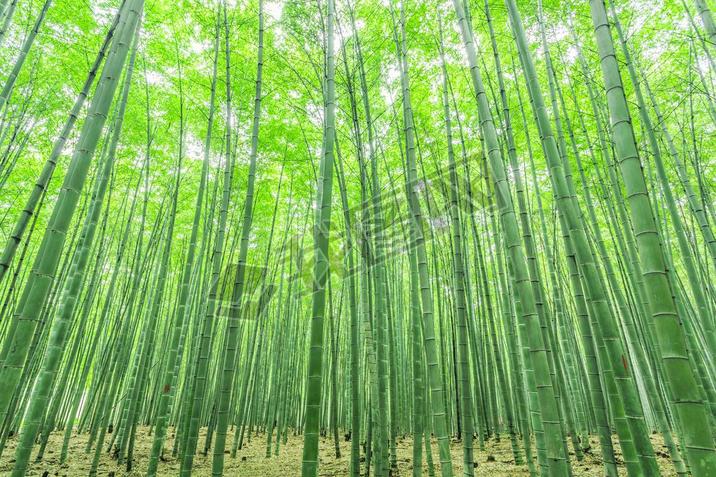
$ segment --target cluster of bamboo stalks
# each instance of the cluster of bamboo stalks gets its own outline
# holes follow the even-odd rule
[[[196,452],[212,453],[212,475],[222,476],[227,453],[234,459],[246,440],[264,432],[267,458],[278,454],[290,431],[303,436],[302,476],[318,476],[320,438],[331,438],[340,457],[340,430],[351,442],[350,475],[388,476],[397,465],[397,437],[411,434],[413,475],[454,475],[450,440],[462,442],[462,475],[474,475],[474,447],[507,435],[516,464],[525,465],[530,475],[569,476],[597,437],[605,475],[618,476],[617,441],[629,477],[661,475],[651,434],[660,433],[677,475],[716,476],[716,315],[713,156],[716,152],[716,28],[706,0],[664,2],[688,18],[683,40],[688,56],[668,66],[689,85],[677,102],[655,87],[641,50],[619,19],[645,13],[642,6],[603,0],[552,2],[485,1],[419,2],[286,2],[281,17],[265,28],[265,0],[202,5],[208,19],[206,98],[187,100],[186,87],[197,74],[176,41],[170,87],[178,100],[168,128],[153,113],[143,42],[157,21],[143,0],[121,0],[71,108],[49,148],[28,147],[43,111],[33,111],[25,85],[18,83],[54,5],[46,0],[20,40],[10,37],[19,0],[0,0],[0,46],[14,49],[0,96],[0,189],[8,211],[0,222],[6,243],[0,258],[0,454],[15,440],[12,476],[26,475],[35,451],[41,461],[54,430],[63,433],[60,461],[66,461],[72,435],[87,433],[92,475],[98,475],[103,452],[131,470],[140,426],[150,426],[152,445],[146,475],[158,475],[165,453],[177,457],[183,477],[192,474]],[[309,58],[321,111],[319,132],[299,165],[288,161],[288,137],[263,132],[267,116],[288,114],[290,96],[262,104],[279,79],[264,75],[264,62],[282,61],[275,28],[320,39],[320,59]],[[242,8],[256,42],[251,64],[253,90],[246,127],[236,114],[236,10]],[[169,185],[157,201],[155,143],[177,131]],[[22,165],[42,154],[43,167],[17,200],[7,195]],[[118,175],[119,151],[139,135],[144,136],[132,174]],[[187,136],[200,128],[204,134],[200,172],[187,167]],[[301,197],[295,175],[317,162],[309,197]],[[262,169],[262,149],[283,150],[283,159],[272,175]],[[294,66],[282,65],[287,81],[310,83]],[[144,118],[127,118],[132,101],[144,101]],[[381,22],[386,38],[366,37],[372,22]],[[567,31],[568,53],[554,37],[557,25]],[[317,32],[298,32],[310,14]],[[271,188],[271,201],[259,201],[260,185]],[[425,101],[425,70],[433,71],[428,88],[432,101]],[[191,123],[198,108],[206,120],[199,126]],[[431,440],[440,450],[434,461]]]

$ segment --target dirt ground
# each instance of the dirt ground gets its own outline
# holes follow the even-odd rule
[[[286,446],[281,446],[279,456],[265,457],[266,435],[252,436],[250,442],[232,458],[227,453],[224,476],[267,477],[300,476],[302,445],[301,436],[290,436]],[[67,463],[59,465],[59,456],[62,440],[62,433],[58,432],[52,435],[43,461],[32,465],[27,475],[31,476],[64,477],[87,476],[91,466],[92,456],[84,453],[87,435],[73,436]],[[475,476],[501,477],[529,475],[527,467],[514,465],[509,439],[503,437],[499,442],[489,441],[484,451],[480,450],[475,441]],[[146,428],[141,427],[138,431],[133,471],[128,472],[107,454],[103,454],[97,476],[116,477],[144,476],[153,439]],[[340,445],[342,456],[336,460],[332,439],[322,439],[320,445],[321,464],[319,470],[319,477],[348,476],[350,449],[350,443],[341,440]],[[572,460],[574,474],[580,476],[599,477],[603,476],[598,441],[593,439],[591,452],[580,462]],[[398,440],[398,467],[393,476],[412,476],[412,438]],[[676,476],[667,454],[666,449],[658,438],[653,438],[654,446],[664,476]],[[9,475],[14,462],[15,439],[10,439],[0,462],[0,475]],[[195,458],[193,476],[211,476],[211,452],[207,458],[200,454]],[[165,461],[160,462],[159,475],[168,476],[178,475],[179,461],[168,455]],[[460,442],[452,442],[453,467],[454,475],[462,475],[462,447]],[[439,465],[437,444],[433,440],[433,456],[437,472]],[[423,475],[428,475],[427,465],[423,464]],[[625,469],[620,464],[620,474],[626,475]],[[231,445],[233,434],[226,440]],[[203,434],[199,442],[203,445]]]

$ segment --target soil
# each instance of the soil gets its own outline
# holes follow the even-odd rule
[[[252,436],[234,459],[226,452],[224,476],[271,477],[298,476],[301,470],[302,437],[290,435],[286,445],[281,445],[279,456],[265,457],[266,441],[265,433]],[[71,477],[88,475],[91,465],[93,452],[88,455],[84,452],[88,436],[84,434],[72,437],[67,463],[60,465],[59,458],[62,441],[62,432],[56,432],[51,435],[43,461],[32,463],[27,476]],[[487,442],[484,450],[480,450],[475,440],[475,476],[501,477],[529,475],[526,465],[514,465],[509,438],[504,437],[498,441],[492,440]],[[128,472],[106,453],[102,456],[97,476],[110,477],[135,477],[144,476],[153,440],[148,428],[138,428],[133,469]],[[333,439],[322,438],[320,444],[320,457],[319,477],[348,476],[350,452],[350,443],[341,438],[340,445],[341,457],[336,459]],[[572,457],[574,476],[602,477],[603,473],[597,438],[592,440],[592,449],[580,462]],[[412,438],[408,437],[397,440],[397,469],[393,470],[392,476],[412,476]],[[654,449],[664,477],[676,475],[663,442],[658,436],[653,436]],[[9,475],[13,465],[16,440],[10,439],[0,461],[0,476]],[[194,475],[200,477],[211,476],[212,451],[206,457],[199,452],[194,461]],[[167,476],[178,475],[180,461],[167,452],[159,466],[158,475]],[[462,476],[462,442],[452,441],[451,446],[454,476]],[[437,443],[433,440],[433,458],[437,475],[439,475],[439,461]],[[627,475],[621,462],[616,437],[615,442],[620,475]],[[428,475],[428,468],[424,461],[423,475]],[[232,432],[226,441],[230,447],[233,437]],[[203,432],[198,445],[203,446]]]

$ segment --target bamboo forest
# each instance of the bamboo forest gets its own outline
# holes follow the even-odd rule
[[[0,0],[0,476],[259,476],[716,477],[716,2],[712,0]]]

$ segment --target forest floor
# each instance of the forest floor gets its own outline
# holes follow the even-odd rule
[[[279,456],[265,457],[266,439],[264,434],[259,434],[238,451],[236,459],[226,455],[224,476],[267,477],[289,477],[301,475],[302,440],[300,436],[289,436],[287,444],[281,446]],[[51,437],[43,461],[33,463],[27,476],[65,477],[88,476],[93,454],[85,454],[84,450],[87,442],[87,434],[75,436],[71,439],[68,461],[60,466],[59,457],[62,441],[62,432],[54,432]],[[514,464],[509,439],[504,437],[498,442],[492,440],[487,443],[485,450],[480,450],[475,441],[475,476],[505,477],[529,475],[526,465],[519,466]],[[106,453],[102,456],[98,473],[99,477],[140,477],[146,471],[152,440],[147,428],[139,428],[137,435],[134,466],[129,473]],[[320,444],[321,463],[318,476],[348,476],[350,450],[350,442],[340,441],[341,458],[335,458],[333,439],[322,438]],[[572,457],[572,463],[575,476],[603,477],[598,440],[594,438],[590,452],[579,462]],[[412,439],[408,437],[397,441],[398,467],[393,476],[412,476]],[[664,477],[676,475],[660,436],[653,436],[654,449]],[[9,440],[3,456],[0,460],[0,476],[9,475],[13,465],[16,439]],[[212,452],[206,457],[200,454],[195,458],[193,475],[200,477],[211,476]],[[168,456],[160,462],[158,475],[173,476],[178,475],[180,460]],[[462,446],[460,442],[452,441],[451,446],[454,476],[462,476]],[[433,441],[433,457],[437,472],[439,465],[437,443]],[[620,475],[627,475],[623,465],[619,465]],[[617,441],[615,436],[617,459],[621,462]],[[228,446],[232,444],[233,432],[227,439]],[[423,475],[428,475],[427,465],[423,464]],[[199,442],[202,446],[204,431]]]

